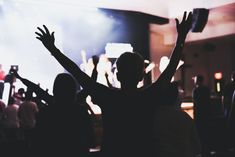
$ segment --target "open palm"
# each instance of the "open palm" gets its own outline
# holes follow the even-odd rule
[[[45,30],[44,30],[39,27],[36,28],[41,32],[35,32],[35,34],[39,35],[36,38],[41,41],[46,48],[51,52],[53,52],[53,51],[55,48],[55,41],[54,32],[50,33],[48,29],[44,24],[43,26]]]

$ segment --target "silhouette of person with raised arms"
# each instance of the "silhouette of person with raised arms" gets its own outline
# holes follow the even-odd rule
[[[49,94],[37,85],[30,81],[26,79],[21,77],[16,71],[15,76],[19,79],[29,88],[42,98],[49,105],[40,109],[37,116],[35,129],[33,141],[33,154],[41,156],[72,156],[87,157],[89,154],[89,150],[90,135],[89,135],[91,127],[87,110],[76,102],[76,94],[77,88],[76,83],[73,77],[69,74],[65,73],[61,73],[57,75],[54,81],[53,90],[53,96]]]
[[[185,39],[191,27],[192,19],[192,14],[190,11],[189,16],[185,11],[181,24],[176,18],[176,25],[178,36],[175,47],[171,56],[171,59],[166,69],[160,76],[158,80],[148,87],[139,89],[137,87],[138,82],[141,81],[144,75],[144,59],[137,53],[125,52],[117,59],[117,77],[121,84],[121,89],[112,89],[96,82],[85,73],[71,60],[62,53],[55,45],[54,32],[50,33],[47,27],[43,24],[44,30],[38,27],[39,32],[36,31],[37,37],[50,52],[65,69],[72,74],[79,83],[91,96],[95,100],[102,110],[102,114],[104,134],[102,146],[102,152],[104,157],[137,156],[146,156],[148,157],[153,156],[153,129],[154,109],[157,104],[163,104],[161,99],[166,91],[167,87],[170,83],[171,79],[175,72],[180,59],[182,50],[184,45]]]

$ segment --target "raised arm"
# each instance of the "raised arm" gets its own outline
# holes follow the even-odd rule
[[[52,102],[53,101],[52,96],[48,94],[49,93],[38,86],[38,85],[26,79],[21,77],[16,71],[12,71],[12,72],[15,76],[17,78],[20,80],[21,80],[22,83],[29,88],[34,92],[35,92],[37,96],[41,98],[43,100],[47,102],[48,104]]]
[[[176,27],[178,34],[178,35],[175,47],[171,55],[169,64],[168,65],[161,75],[160,75],[158,79],[154,84],[160,85],[161,87],[159,88],[163,88],[167,86],[170,82],[172,78],[175,73],[177,67],[179,63],[184,45],[186,37],[188,33],[191,28],[192,22],[192,13],[190,12],[187,17],[187,13],[185,12],[182,20],[180,24],[178,19],[174,19],[176,20]]]
[[[112,84],[110,82],[108,78],[108,73],[106,71],[105,75],[106,81],[109,88],[114,88]]]
[[[90,89],[91,86],[94,81],[85,73],[71,60],[62,53],[55,45],[55,41],[54,32],[50,33],[48,29],[45,25],[43,25],[44,29],[44,30],[39,27],[36,28],[40,31],[38,32],[34,32],[39,36],[35,37],[42,42],[44,46],[48,49],[52,56],[54,56],[59,63],[70,73],[72,74],[79,83],[84,89]]]
[[[97,80],[98,73],[97,70],[97,65],[99,61],[99,57],[97,56],[92,56],[92,60],[94,65],[94,67],[92,71],[91,78],[94,82]],[[87,90],[86,89],[82,89],[82,91],[80,91],[77,95],[78,102],[82,103],[87,101],[86,100],[86,99],[89,94]],[[88,105],[88,106],[85,107],[87,108],[89,108],[87,109],[92,110],[89,105],[86,103],[83,105]],[[94,113],[93,111],[90,113]]]
[[[94,66],[94,67],[92,71],[91,79],[94,81],[96,81],[98,76],[97,66],[99,61],[99,56],[94,55],[93,57],[92,55],[92,59]]]

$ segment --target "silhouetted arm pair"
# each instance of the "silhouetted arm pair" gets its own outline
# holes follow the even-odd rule
[[[175,47],[171,55],[169,64],[168,64],[166,68],[163,72],[159,77],[158,80],[153,84],[156,84],[158,87],[160,84],[160,88],[163,89],[169,84],[171,80],[174,75],[180,60],[186,37],[188,33],[191,28],[192,22],[192,13],[190,12],[187,17],[187,13],[185,12],[182,20],[180,24],[178,19],[174,19],[176,20],[176,27],[178,34],[178,35]]]
[[[53,97],[49,94],[48,93],[48,92],[39,87],[40,86],[26,79],[21,77],[16,71],[13,71],[14,74],[17,79],[18,77],[19,81],[20,79],[22,83],[29,88],[34,92],[36,93],[36,95],[49,104],[52,103],[53,99]]]
[[[48,29],[44,24],[43,26],[45,30],[41,29],[42,28],[37,27],[40,32],[35,32],[38,36],[39,37],[35,37],[40,40],[43,44],[56,59],[68,72],[72,74],[82,87],[87,90],[87,89],[91,89],[91,86],[95,81],[92,79],[84,72],[71,60],[60,51],[55,45],[55,41],[54,32],[50,33]]]
[[[99,57],[95,55],[91,57],[93,58],[92,59],[94,66],[94,67],[92,71],[91,78],[94,82],[96,82],[98,75],[97,66],[99,61]],[[83,102],[81,101],[85,101],[86,97],[89,95],[87,91],[88,90],[82,89],[78,94],[78,98],[81,99],[77,101]]]
[[[87,110],[90,111],[91,114],[93,118],[96,118],[95,115],[94,111],[92,109],[89,104],[86,103],[86,99],[89,94],[88,94],[87,90],[83,89],[77,94],[77,96],[78,102],[81,103],[82,103]],[[91,57],[93,58],[92,59],[94,66],[94,67],[92,71],[91,78],[94,81],[98,80],[97,79],[98,74],[97,69],[97,65],[99,61],[99,57],[95,55]],[[93,101],[95,100],[93,99],[92,99]]]

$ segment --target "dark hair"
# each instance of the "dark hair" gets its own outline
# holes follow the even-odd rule
[[[25,92],[24,88],[19,88],[18,91],[19,95],[20,94],[26,93]]]
[[[125,52],[119,57],[116,63],[117,68],[119,75],[120,73],[122,77],[128,77],[128,79],[133,80],[138,79],[138,81],[143,78],[144,70],[144,60],[142,56],[140,54],[136,53],[129,52]]]
[[[55,79],[53,88],[53,92],[55,99],[55,100],[66,101],[70,101],[74,100],[76,93],[77,88],[76,87],[76,83],[73,77],[69,74],[65,73],[60,73],[62,74],[58,74]]]

